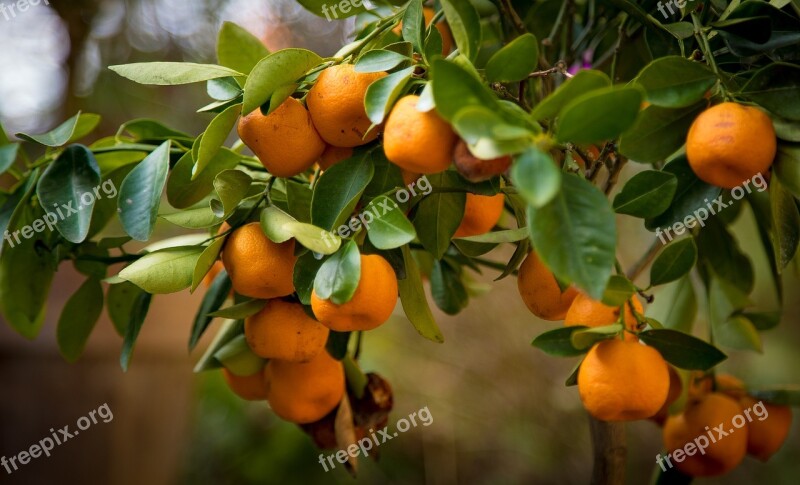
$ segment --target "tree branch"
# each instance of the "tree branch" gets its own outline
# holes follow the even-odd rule
[[[589,415],[591,436],[594,453],[594,465],[590,485],[619,485],[624,483],[625,473],[625,465],[627,453],[624,424],[616,422],[604,422]]]

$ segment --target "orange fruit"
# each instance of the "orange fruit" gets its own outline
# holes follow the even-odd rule
[[[670,381],[668,394],[665,402],[659,410],[651,419],[661,426],[663,424],[669,415],[669,409],[672,404],[677,401],[681,394],[683,389],[682,381],[680,376],[673,366],[668,365],[668,369]]]
[[[269,393],[267,399],[272,409],[280,418],[294,423],[303,424],[314,422],[322,418],[334,409],[342,399],[345,389],[345,377],[342,363],[336,360],[326,351],[322,351],[310,361],[302,363],[279,360],[269,360],[265,373],[270,382]]]
[[[313,123],[320,135],[328,144],[340,147],[353,147],[363,145],[377,139],[378,129],[373,129],[367,134],[372,124],[367,115],[364,102],[367,88],[375,81],[386,76],[386,72],[370,73],[357,73],[352,64],[342,64],[329,67],[322,71],[308,95],[306,100]]]
[[[600,420],[607,421],[627,421],[648,418],[657,413],[667,399],[670,382],[668,366],[659,352],[652,348],[636,342],[612,339],[601,341],[593,346],[581,364],[578,375],[578,390],[584,406],[591,415]]]
[[[727,395],[735,399],[740,399],[746,396],[746,388],[743,382],[739,379],[729,374],[716,374],[715,379],[716,391]]]
[[[311,304],[315,317],[324,325],[333,330],[341,332],[367,330],[374,329],[387,321],[395,308],[398,295],[398,285],[395,273],[390,264],[382,257],[378,255],[361,255],[361,277],[353,297],[346,303],[338,305],[331,301],[321,299],[312,290]]]
[[[265,400],[267,397],[269,386],[269,382],[266,377],[263,369],[255,374],[248,376],[238,376],[223,367],[222,371],[224,378],[229,388],[236,394],[243,399],[252,401]]]
[[[223,249],[222,260],[231,280],[233,289],[239,294],[253,298],[268,299],[288,295],[294,292],[293,273],[296,260],[294,253],[294,239],[281,243],[275,243],[268,239],[257,222],[253,222],[240,227],[230,234]]]
[[[401,172],[402,178],[406,186],[408,186],[420,178],[420,174],[401,169]]]
[[[542,319],[552,321],[564,319],[568,309],[578,294],[577,290],[571,287],[562,292],[553,274],[538,257],[535,252],[530,252],[519,267],[517,283],[520,295],[528,308],[533,314]]]
[[[470,152],[466,142],[459,140],[456,145],[453,155],[453,162],[458,172],[466,179],[473,182],[479,182],[491,179],[491,178],[504,173],[511,166],[512,160],[510,156],[504,156],[499,158],[489,159],[480,159],[476,157]]]
[[[224,267],[223,263],[220,261],[215,261],[210,270],[203,279],[203,283],[206,287],[210,287],[210,286],[216,277]]]
[[[452,34],[446,22],[441,20],[435,25],[442,38],[442,55],[446,55],[450,53],[453,43],[453,39]],[[429,26],[436,13],[433,8],[427,7],[423,7],[423,15],[425,22],[425,27]],[[402,22],[392,30],[396,35],[402,35]]]
[[[761,109],[732,102],[725,102],[705,110],[694,121],[687,135],[686,152],[689,164],[698,178],[710,184],[729,189],[737,187],[758,174],[767,172],[775,158],[777,146],[776,134],[771,119]]]
[[[668,418],[663,429],[664,445],[672,457],[671,461],[679,470],[688,475],[697,477],[716,476],[722,475],[734,469],[743,459],[747,450],[748,434],[748,425],[735,430],[732,423],[733,419],[743,411],[738,401],[721,393],[713,392],[704,396],[701,400],[689,403],[682,413]],[[694,453],[690,456],[682,450],[683,458],[680,462],[674,456],[675,450],[684,449],[690,442],[694,448]],[[727,436],[720,436],[715,429],[721,425]],[[703,453],[698,449],[698,445],[704,446]]]
[[[426,112],[419,112],[416,107],[420,96],[408,95],[399,100],[393,108],[387,120],[384,132],[384,150],[388,159],[403,169],[411,172],[423,174],[431,174],[443,171],[449,167],[452,159],[453,149],[458,138],[448,123],[444,120],[433,110]]]
[[[491,196],[483,196],[470,193],[467,193],[464,214],[461,222],[453,237],[468,237],[487,233],[496,225],[502,215],[504,204],[504,196],[502,193]]]
[[[238,126],[238,133],[243,143],[247,145],[271,174],[278,177],[290,177],[308,170],[324,151],[325,145],[313,125],[309,113],[298,100],[290,97],[271,113],[265,117],[258,108],[240,119]]]
[[[270,300],[261,311],[245,319],[245,336],[249,347],[257,355],[266,359],[278,359],[295,362],[302,362],[309,361],[325,348],[329,332],[329,329],[307,315],[300,304],[277,300]]]
[[[591,327],[598,327],[611,325],[618,321],[620,308],[606,305],[600,301],[594,300],[584,293],[579,293],[575,298],[567,311],[564,322],[565,326],[583,325]],[[637,321],[631,310],[631,304],[626,302],[625,307],[626,309],[624,319],[625,328],[631,331],[637,330]],[[641,315],[644,311],[642,305],[637,298],[633,298],[633,308]],[[636,340],[636,336],[626,331],[625,339]]]
[[[320,157],[318,163],[321,170],[327,170],[332,166],[351,157],[353,153],[353,149],[349,147],[339,147],[328,144],[325,150]]]
[[[791,427],[792,417],[792,409],[788,406],[764,403],[760,404],[753,398],[748,395],[739,400],[743,408],[749,411],[752,421],[748,420],[748,430],[747,453],[762,461],[766,461],[781,448],[787,437]],[[754,405],[759,407],[754,409]]]

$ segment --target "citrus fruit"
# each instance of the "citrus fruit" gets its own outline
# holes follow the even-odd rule
[[[505,172],[510,167],[512,160],[510,156],[504,156],[499,158],[489,159],[480,159],[474,156],[469,150],[468,146],[463,140],[459,140],[455,147],[453,155],[453,161],[456,168],[461,175],[468,180],[476,183],[490,179]]]
[[[669,417],[664,425],[663,432],[664,443],[667,450],[672,456],[672,463],[685,474],[696,477],[719,476],[731,471],[743,460],[747,449],[748,433],[748,425],[735,430],[732,424],[733,419],[742,412],[741,404],[734,399],[721,393],[714,392],[704,395],[699,401],[690,402],[682,413]],[[675,450],[684,449],[691,442],[694,447],[694,452],[691,456],[682,450],[683,459],[679,461],[674,458]],[[721,430],[728,435],[721,436],[716,429],[722,424]],[[696,447],[707,444],[702,452]]]
[[[792,409],[788,406],[763,403],[759,404],[755,399],[749,396],[745,396],[739,400],[743,408],[750,411],[749,415],[753,420],[748,422],[748,430],[747,453],[762,461],[766,461],[781,448],[790,431],[792,419]]]
[[[519,292],[524,302],[530,311],[539,318],[552,321],[557,320],[563,320],[572,302],[579,293],[572,286],[562,292],[554,276],[534,252],[530,252],[519,267],[517,280]]]
[[[253,298],[268,299],[288,295],[294,292],[293,273],[296,260],[294,253],[294,239],[281,243],[274,243],[266,237],[258,223],[254,222],[238,228],[229,235],[223,248],[222,261],[231,280],[233,288],[239,294]]]
[[[580,396],[584,406],[591,415],[600,420],[609,421],[627,421],[648,418],[657,413],[667,399],[670,383],[668,366],[659,352],[638,342],[611,339],[601,341],[592,347],[581,364],[578,375],[578,387]]]
[[[408,95],[399,100],[393,108],[387,120],[384,132],[384,150],[388,159],[403,169],[411,172],[423,174],[431,174],[441,172],[449,167],[457,137],[448,123],[444,120],[433,110],[426,112],[419,112],[416,107],[420,96]]]
[[[729,189],[740,185],[760,173],[764,173],[768,171],[775,157],[777,146],[776,134],[771,119],[761,109],[732,102],[725,102],[703,111],[694,121],[687,135],[686,152],[689,164],[698,177],[709,184]]]
[[[600,327],[614,324],[619,318],[620,308],[606,305],[600,301],[596,300],[583,293],[579,293],[575,298],[567,311],[564,322],[565,326],[583,325],[591,327]],[[636,331],[637,327],[637,321],[631,310],[631,306],[630,302],[625,302],[625,310],[624,323],[627,330],[632,331]],[[638,299],[633,297],[633,308],[637,313],[642,314],[644,310]],[[625,339],[637,340],[635,336],[629,332],[625,332]]]
[[[329,67],[322,71],[314,85],[309,92],[306,100],[313,124],[326,143],[339,147],[353,147],[363,145],[377,139],[378,129],[373,129],[367,132],[372,124],[367,115],[365,107],[365,94],[370,84],[388,74],[384,72],[370,73],[357,73],[352,64],[342,64]]]
[[[245,319],[245,334],[248,345],[255,354],[266,359],[278,359],[296,362],[303,362],[311,359],[324,349],[328,338],[329,329],[307,315],[300,304],[275,299],[268,301],[261,311]]]
[[[301,424],[314,422],[322,418],[336,407],[343,397],[345,389],[344,369],[342,363],[336,360],[326,351],[321,351],[310,361],[301,363],[272,359],[267,363],[265,374],[270,383],[267,400],[275,414],[286,421]]]
[[[659,410],[651,419],[661,426],[669,415],[669,409],[672,404],[680,398],[683,388],[681,377],[675,369],[675,368],[668,364],[668,369],[670,381],[668,394],[665,402]]]
[[[318,162],[319,166],[322,171],[327,170],[332,166],[351,157],[353,153],[353,149],[349,147],[339,147],[331,145],[327,145]]]
[[[308,112],[298,100],[290,97],[271,113],[265,117],[258,108],[240,119],[238,126],[239,137],[253,152],[272,175],[279,177],[290,177],[308,170],[324,151],[325,145],[313,125]]]
[[[318,297],[316,292],[312,291],[311,303],[312,309],[317,319],[324,325],[331,329],[339,332],[369,330],[376,328],[387,321],[395,307],[398,295],[398,285],[395,273],[390,264],[382,257],[378,255],[361,255],[361,276],[353,297],[345,303],[339,305],[330,300],[324,300]]]
[[[442,38],[442,55],[446,55],[450,53],[453,43],[453,39],[452,34],[446,22],[441,20],[436,23],[436,27]],[[423,15],[425,22],[425,27],[429,26],[436,13],[433,8],[427,7],[423,7]],[[402,35],[402,22],[392,30],[396,35]]]
[[[504,197],[503,193],[492,196],[485,196],[467,193],[464,214],[461,222],[453,237],[468,237],[487,233],[496,225],[502,215],[504,204]]]
[[[256,373],[249,376],[238,376],[223,367],[222,371],[224,378],[229,388],[236,394],[243,399],[252,401],[263,400],[267,398],[269,383],[265,376],[263,369]]]

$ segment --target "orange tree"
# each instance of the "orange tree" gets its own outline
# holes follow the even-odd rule
[[[269,53],[260,41],[236,25],[225,23],[219,33],[216,64],[153,62],[110,67],[126,79],[150,85],[206,84],[211,101],[197,114],[210,120],[206,131],[194,137],[147,119],[129,121],[115,134],[85,146],[77,143],[97,126],[98,116],[81,112],[47,134],[0,138],[0,167],[18,180],[2,198],[0,229],[4,236],[0,273],[0,301],[5,320],[24,337],[35,338],[43,321],[50,282],[60,263],[71,262],[87,278],[65,305],[56,331],[61,352],[69,362],[78,359],[104,305],[123,340],[120,365],[127,369],[152,296],[208,286],[188,342],[193,349],[214,317],[226,320],[196,368],[200,371],[222,368],[231,389],[245,399],[267,399],[278,416],[305,426],[321,447],[346,446],[386,419],[392,401],[388,384],[375,374],[363,374],[357,363],[362,333],[384,324],[399,299],[406,316],[423,338],[444,342],[422,287],[427,278],[434,304],[450,315],[467,307],[469,271],[499,270],[498,279],[519,274],[520,295],[535,316],[566,323],[537,337],[532,345],[554,356],[585,357],[568,378],[593,418],[597,483],[621,481],[620,421],[649,418],[665,424],[665,452],[690,454],[686,444],[712,426],[760,403],[781,417],[767,426],[751,420],[737,436],[663,470],[664,478],[723,474],[736,466],[747,451],[765,460],[781,446],[799,394],[788,390],[725,389],[713,368],[727,357],[719,348],[761,350],[760,332],[780,323],[780,308],[751,308],[754,268],[729,226],[746,205],[752,210],[779,304],[785,297],[780,276],[795,258],[800,236],[800,69],[797,54],[800,32],[798,3],[727,0],[672,2],[614,0],[520,2],[440,0],[435,7],[412,2],[352,2],[335,17],[358,15],[356,39],[329,59],[298,47]],[[616,257],[630,245],[618,238],[617,215],[635,218],[654,234],[652,247],[626,272]],[[643,315],[656,287],[671,283],[672,310],[663,322]],[[150,242],[157,220],[192,231],[185,236]],[[707,300],[709,328],[693,330],[698,300]],[[484,255],[501,246],[514,248],[508,261],[491,260]],[[331,16],[323,0],[302,0],[317,15]],[[27,143],[45,148],[39,159],[29,159]],[[109,223],[120,225],[126,236],[107,237]],[[619,180],[627,163],[637,164],[635,175]],[[119,274],[109,275],[109,265],[125,263]],[[235,127],[241,140],[225,145]],[[142,249],[130,250],[135,241],[149,242]]]

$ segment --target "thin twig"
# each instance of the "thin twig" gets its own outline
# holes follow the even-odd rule
[[[627,276],[630,281],[634,281],[650,264],[658,253],[663,245],[659,239],[655,239],[648,250],[627,272]]]
[[[501,0],[500,4],[500,8],[502,9],[504,16],[511,20],[512,24],[519,34],[525,34],[527,30],[523,22],[513,7],[510,0]]]

